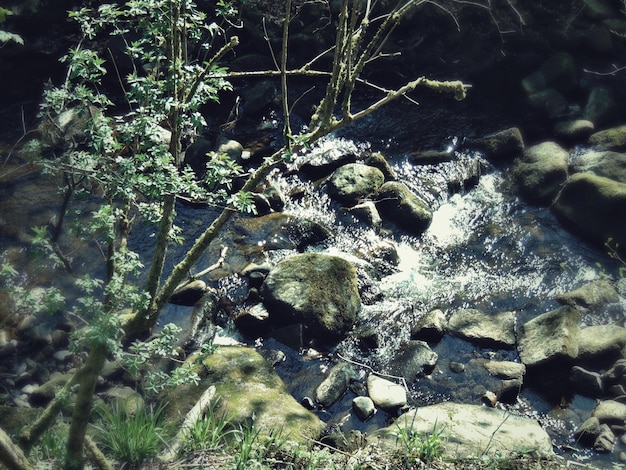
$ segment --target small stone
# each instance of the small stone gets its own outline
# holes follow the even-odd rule
[[[322,406],[326,408],[330,406],[335,402],[340,399],[347,390],[349,386],[351,376],[353,375],[353,370],[351,365],[344,362],[340,362],[331,368],[328,375],[316,389],[315,393],[316,399]]]
[[[375,414],[376,410],[374,403],[371,398],[364,396],[360,396],[354,398],[352,402],[352,407],[354,411],[357,416],[361,421],[365,421]]]
[[[457,373],[461,373],[465,372],[466,366],[462,363],[451,361],[449,364],[449,368],[452,372]]]
[[[62,363],[66,363],[72,360],[73,355],[70,351],[66,350],[60,350],[53,354],[53,357],[57,362]]]
[[[30,395],[37,387],[37,385],[33,384],[28,384],[23,387],[22,386],[21,392],[27,395]]]
[[[487,391],[481,398],[481,401],[486,405],[490,407],[495,407],[498,401],[497,397],[495,393],[491,391]]]
[[[368,394],[376,406],[385,410],[395,410],[407,404],[407,394],[404,387],[395,383],[372,374],[370,374],[367,380]]]

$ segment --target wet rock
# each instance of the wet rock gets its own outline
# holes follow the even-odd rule
[[[347,210],[352,214],[358,219],[362,221],[367,225],[371,227],[377,231],[381,228],[382,220],[374,202],[370,201],[366,201],[356,205]]]
[[[388,162],[385,156],[379,152],[373,152],[365,157],[364,162],[365,164],[378,169],[382,172],[385,178],[385,181],[396,180],[396,176],[395,172],[391,166]]]
[[[268,324],[270,314],[263,304],[256,304],[246,309],[234,317],[234,322],[237,328],[245,333],[258,334],[259,332],[259,328],[265,328]]]
[[[452,161],[454,158],[454,153],[446,151],[428,150],[424,151],[411,153],[408,156],[409,161],[413,164],[418,165],[429,165],[442,163]]]
[[[553,88],[550,88],[530,94],[528,99],[531,106],[540,110],[550,118],[555,119],[563,115],[567,111],[568,103],[564,96],[557,90]]]
[[[555,142],[545,142],[526,148],[523,153],[523,157],[517,162],[513,170],[513,178],[520,193],[527,201],[536,204],[548,204],[552,201],[567,177],[569,153]]]
[[[407,383],[412,383],[419,377],[430,374],[434,368],[438,359],[438,355],[430,348],[426,342],[418,340],[413,340],[402,343],[389,362],[390,362],[390,369],[392,374],[404,377]]]
[[[352,377],[354,372],[352,367],[349,363],[341,362],[332,367],[329,372],[327,377],[319,384],[315,391],[315,396],[316,400],[322,407],[327,408],[329,407],[343,396],[348,389]]]
[[[461,373],[465,372],[466,369],[465,364],[453,361],[450,361],[448,365],[449,369],[454,373]]]
[[[607,178],[588,173],[579,173],[573,175],[565,184],[551,208],[561,223],[566,227],[591,241],[602,245],[609,240],[620,247],[626,247],[626,218],[616,218],[615,214],[626,213],[626,184],[617,182]]]
[[[487,406],[493,408],[497,405],[498,401],[497,395],[493,392],[491,391],[487,391],[481,398],[481,402]]]
[[[583,328],[580,333],[579,346],[579,360],[594,364],[607,360],[613,360],[622,356],[624,348],[626,345],[626,328],[610,325],[599,325]]]
[[[50,380],[36,388],[31,394],[29,398],[30,403],[34,406],[44,406],[55,397],[56,393],[72,378],[72,374],[57,374],[52,376]]]
[[[584,446],[592,447],[594,443],[600,434],[601,431],[600,426],[600,422],[598,418],[594,416],[592,416],[582,423],[575,431],[574,436],[577,442]]]
[[[626,150],[626,125],[622,125],[615,127],[599,131],[590,136],[588,143],[597,150],[610,150],[617,151]]]
[[[570,382],[574,390],[578,393],[588,397],[597,398],[602,397],[604,393],[602,379],[601,375],[598,373],[589,371],[579,366],[574,366],[571,371],[570,376]]]
[[[55,329],[51,334],[52,345],[57,349],[64,348],[69,345],[69,333],[61,329]]]
[[[260,349],[258,351],[271,366],[275,367],[281,363],[285,362],[287,357],[283,351],[274,349]]]
[[[209,290],[205,282],[201,280],[196,280],[176,289],[169,299],[169,303],[176,305],[189,306],[194,306],[204,295]]]
[[[600,433],[594,442],[593,447],[594,451],[601,453],[608,453],[612,452],[616,441],[616,437],[609,426],[603,423],[600,427]]]
[[[446,402],[411,410],[401,416],[390,426],[372,433],[374,438],[380,438],[380,444],[386,448],[394,448],[401,444],[397,438],[398,428],[409,430],[418,435],[430,435],[443,431],[441,448],[444,456],[455,460],[478,457],[523,454],[531,453],[536,456],[549,457],[553,456],[552,443],[551,438],[536,420],[512,415],[508,412],[478,405],[460,404]]]
[[[305,325],[307,335],[323,344],[330,344],[341,339],[354,324],[361,305],[357,284],[356,271],[353,265],[344,259],[334,256],[311,253],[306,253],[288,258],[279,262],[269,274],[262,286],[261,292],[264,298],[264,303],[274,321],[280,324],[301,323]]]
[[[618,104],[611,89],[604,86],[597,86],[592,88],[585,106],[584,113],[584,117],[594,123],[596,127],[604,126],[612,121],[621,108]]]
[[[300,168],[301,172],[310,178],[315,180],[323,178],[329,175],[342,166],[357,162],[357,156],[350,153],[343,153],[339,155],[335,155],[329,152],[315,157],[304,162]]]
[[[514,348],[516,343],[515,330],[515,316],[513,312],[490,313],[486,313],[476,309],[462,309],[453,313],[449,319],[448,326],[450,333],[456,336],[460,337],[480,346],[510,349]]]
[[[53,359],[59,363],[63,364],[71,361],[73,357],[73,353],[67,350],[59,350],[53,354]]]
[[[520,327],[518,350],[521,360],[528,368],[544,364],[553,364],[574,359],[578,356],[578,343],[580,335],[581,315],[577,309],[566,306],[538,316]]]
[[[394,411],[406,405],[407,403],[407,396],[406,389],[402,386],[373,374],[369,374],[367,381],[368,394],[375,405],[377,407],[387,411]]]
[[[626,419],[626,404],[611,400],[604,400],[598,404],[593,412],[593,416],[597,418],[601,424],[623,424]]]
[[[394,222],[399,226],[417,235],[421,234],[428,228],[432,221],[432,212],[428,206],[403,183],[391,181],[383,184],[380,188],[376,196],[377,202],[377,207],[382,218]]]
[[[353,163],[342,166],[335,171],[328,180],[328,193],[334,199],[344,204],[352,205],[369,196],[375,193],[383,183],[385,178],[382,172],[377,168],[362,164],[357,163]]]
[[[612,283],[607,280],[601,279],[586,284],[574,290],[555,296],[555,300],[562,304],[574,307],[580,307],[594,311],[608,304],[619,302],[619,295]]]
[[[378,332],[376,328],[370,327],[362,327],[357,330],[352,336],[356,339],[357,345],[361,351],[369,351],[377,349],[380,345]]]
[[[580,119],[575,120],[565,121],[555,124],[554,129],[554,136],[567,143],[576,143],[586,141],[591,134],[593,133],[595,128],[594,123],[588,120]]]
[[[472,149],[476,149],[482,151],[487,159],[495,164],[509,162],[516,158],[521,156],[524,148],[524,144],[520,129],[513,127],[486,136],[479,139],[467,141],[463,146]]]
[[[575,161],[571,168],[572,172],[591,172],[599,176],[605,177],[622,183],[626,183],[626,153],[621,153],[610,151],[592,151],[579,156]]]
[[[421,317],[411,329],[411,339],[421,340],[431,343],[435,343],[441,340],[448,327],[448,322],[443,311],[436,309]]]
[[[507,403],[511,403],[511,404],[516,402],[523,385],[523,379],[519,378],[512,379],[507,379],[501,381],[499,389],[497,391],[497,395],[500,402]]]
[[[237,163],[242,163],[243,148],[242,144],[235,140],[229,139],[222,136],[218,141],[215,150],[217,154],[223,154],[227,155],[230,160]]]
[[[364,396],[360,396],[354,398],[352,402],[352,408],[357,416],[361,421],[366,421],[370,418],[375,414],[376,410],[373,400],[371,398]]]
[[[563,52],[557,52],[547,59],[538,70],[526,77],[522,81],[522,86],[529,95],[550,88],[554,88],[560,91],[568,91],[577,87],[578,83],[577,68],[573,58],[570,54]]]
[[[526,371],[525,365],[520,363],[509,361],[488,361],[483,364],[485,368],[489,373],[491,375],[501,379],[523,379]]]

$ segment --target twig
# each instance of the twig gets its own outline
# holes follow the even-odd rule
[[[220,255],[220,257],[217,262],[191,277],[193,278],[182,285],[187,285],[189,282],[205,275],[212,271],[213,271],[222,267],[229,247],[223,246]]]

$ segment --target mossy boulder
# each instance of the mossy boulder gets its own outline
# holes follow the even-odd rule
[[[619,126],[599,131],[591,135],[588,142],[591,146],[598,150],[607,150],[620,151],[626,149],[626,125]]]
[[[328,192],[331,197],[344,204],[352,205],[369,196],[376,192],[383,183],[386,178],[380,169],[370,166],[356,163],[352,163],[340,167],[332,174],[328,181]]]
[[[317,439],[325,425],[315,414],[301,406],[288,391],[284,383],[269,363],[254,348],[239,346],[222,346],[214,353],[195,360],[201,380],[197,385],[192,383],[179,386],[165,393],[161,399],[167,403],[166,417],[171,424],[182,423],[185,416],[208,387],[212,385],[216,386],[217,413],[223,412],[230,417],[233,424],[250,422],[253,418],[255,427],[262,433],[280,432],[291,441],[309,443],[311,439]]]
[[[568,152],[555,142],[544,142],[524,149],[523,156],[516,164],[513,171],[513,177],[519,192],[528,201],[535,204],[550,204],[562,185],[567,179],[568,162],[569,156]]]
[[[377,207],[382,218],[389,220],[395,223],[399,226],[417,235],[421,235],[430,225],[432,221],[432,211],[424,202],[405,185],[399,182],[391,181],[383,184],[380,188],[377,194]]]
[[[361,305],[357,284],[356,268],[345,259],[335,256],[313,253],[306,253],[293,256],[279,262],[270,272],[262,286],[261,293],[273,323],[277,323],[281,326],[301,323],[305,328],[306,337],[318,343],[328,345],[342,339],[355,322]]]
[[[575,172],[579,173],[586,172],[590,172],[622,183],[626,183],[626,153],[621,153],[610,151],[605,151],[595,152],[586,153],[577,158],[571,169]]]
[[[618,245],[622,251],[626,244],[626,218],[619,216],[626,213],[626,184],[622,183],[591,173],[586,172],[573,175],[566,183],[553,204],[552,210],[563,225],[587,239],[601,245],[610,240],[612,246]]]

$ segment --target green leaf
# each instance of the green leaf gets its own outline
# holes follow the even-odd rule
[[[22,45],[24,44],[24,40],[19,35],[2,30],[0,30],[0,42],[5,43],[12,41]]]

